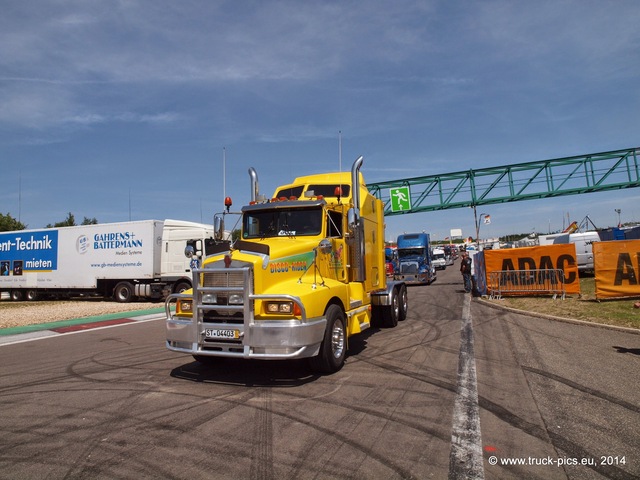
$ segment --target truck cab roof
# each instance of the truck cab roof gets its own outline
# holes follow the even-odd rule
[[[351,176],[349,172],[341,172],[339,173],[310,175],[296,178],[293,183],[279,187],[274,194],[274,198],[278,199],[293,198],[299,199],[315,197],[322,197],[331,200],[337,201],[339,195],[341,201],[349,202],[352,198],[351,183]],[[359,178],[361,185],[364,185],[364,180],[361,173],[359,173]]]

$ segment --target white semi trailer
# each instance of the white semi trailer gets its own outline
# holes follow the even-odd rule
[[[160,299],[171,293],[178,293],[191,288],[191,269],[198,264],[208,243],[212,242],[213,234],[212,226],[191,222],[175,220],[145,220],[140,221],[6,232],[0,232],[0,292],[8,292],[11,300],[33,300],[41,296],[67,297],[77,295],[91,295],[111,297],[120,302],[129,302],[138,297]],[[186,246],[192,246],[195,254],[189,257],[185,256]]]

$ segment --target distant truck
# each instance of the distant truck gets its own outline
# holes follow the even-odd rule
[[[432,261],[433,265],[436,270],[445,270],[447,265],[446,260],[445,253],[444,249],[438,248],[434,248],[432,251]]]
[[[397,280],[401,280],[409,284],[431,284],[436,278],[435,268],[432,263],[430,240],[429,234],[425,233],[413,233],[407,234],[399,235],[397,239],[398,269],[394,276]]]
[[[178,293],[191,288],[191,268],[199,266],[200,259],[213,238],[213,227],[204,224],[175,220],[145,220],[140,221],[6,232],[0,232],[0,291],[7,292],[12,300],[33,300],[44,296],[67,297],[78,295],[111,297],[122,303],[129,302],[139,297],[160,299],[171,293]],[[185,257],[185,250],[189,245],[193,254],[190,258]]]
[[[385,247],[386,274],[387,276],[392,278],[398,268],[398,258],[397,249],[394,247]]]

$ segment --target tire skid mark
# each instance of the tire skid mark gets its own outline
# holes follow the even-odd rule
[[[400,347],[401,348],[388,349],[378,352],[373,356],[369,356],[364,352],[360,352],[356,355],[348,355],[347,359],[353,362],[364,361],[374,358],[378,358],[388,356],[400,352],[412,349],[427,347],[432,348],[434,347],[427,345],[441,338],[442,329],[434,324],[424,321],[419,330],[413,333],[421,332],[422,338],[411,344]],[[399,335],[406,338],[406,334],[403,330]],[[424,331],[424,324],[428,325],[430,328]],[[385,342],[385,346],[389,345],[389,342]],[[459,330],[455,333],[459,335]],[[458,350],[454,351],[457,355]],[[367,331],[363,334],[366,335]],[[354,340],[358,341],[359,339]]]
[[[77,466],[69,471],[67,475],[75,476],[88,473],[96,469],[97,465],[87,466],[86,462],[96,452],[103,456],[111,451],[112,447],[108,440],[111,433],[115,431],[122,433],[117,427],[122,423],[128,424],[124,431],[138,432],[142,430],[149,430],[158,429],[162,433],[153,441],[170,442],[174,439],[176,430],[182,433],[192,433],[195,429],[251,400],[256,395],[252,392],[246,394],[240,399],[215,399],[223,402],[217,404],[213,411],[209,407],[202,409],[203,405],[211,403],[211,397],[203,398],[194,396],[200,400],[195,404],[191,404],[186,408],[180,408],[177,413],[199,407],[204,413],[192,421],[179,427],[167,423],[166,419],[175,417],[175,408],[169,415],[167,411],[159,412],[154,412],[156,416],[152,419],[126,413],[147,391],[131,391],[131,395],[118,401],[116,407],[120,404],[127,407],[122,409],[116,409],[117,414],[113,415],[114,403],[110,402],[98,405],[98,409],[93,408],[85,414],[88,417],[97,413],[105,415],[101,422],[93,422],[90,426],[92,432],[91,441],[82,444],[80,451],[74,450],[78,459]],[[114,458],[120,461],[123,453],[120,445],[113,445],[112,456],[101,462],[100,472],[110,471]],[[145,461],[143,457],[129,457],[128,461],[141,466],[141,472],[153,471],[163,478],[162,472],[158,472],[155,464]],[[61,432],[63,434],[73,434],[76,430],[76,426]],[[167,479],[171,476],[170,472],[165,472]],[[81,412],[73,417],[83,416]],[[165,421],[156,421],[160,419]]]
[[[63,389],[79,392],[99,392],[103,389],[87,388],[87,384],[102,384],[108,382],[110,391],[121,391],[129,394],[116,402],[110,401],[93,405],[90,410],[76,409],[68,409],[69,413],[54,416],[39,425],[39,433],[31,429],[16,430],[12,433],[31,434],[30,441],[18,442],[12,446],[33,442],[33,436],[40,437],[43,445],[49,444],[50,432],[55,432],[57,438],[72,435],[78,431],[79,420],[89,419],[91,429],[96,431],[98,435],[91,435],[91,441],[80,444],[81,449],[74,449],[73,454],[78,460],[67,473],[72,475],[94,471],[97,464],[87,465],[92,453],[98,451],[102,457],[110,451],[108,439],[121,423],[126,423],[128,431],[153,428],[165,431],[186,433],[208,421],[214,416],[218,416],[236,407],[237,403],[226,402],[218,405],[226,407],[223,412],[212,413],[210,409],[206,409],[207,417],[192,421],[194,425],[180,428],[167,424],[166,419],[171,418],[168,414],[169,409],[162,411],[154,411],[155,419],[130,414],[133,405],[139,402],[142,397],[150,393],[160,393],[178,395],[185,395],[158,389],[155,383],[146,383],[147,388],[116,388],[120,381],[123,386],[130,384],[118,379],[105,380],[97,379],[90,375],[127,369],[130,365],[110,365],[106,368],[100,368],[99,372],[92,371],[89,375],[78,373],[77,366],[89,360],[95,365],[106,366],[95,358],[100,354],[71,364],[66,368],[68,376],[37,382],[30,382],[32,386],[49,386],[50,388],[29,392],[29,396],[60,393],[60,384],[68,383],[69,387]],[[201,408],[202,404],[211,402],[211,397],[204,395],[198,405],[190,405],[182,410]],[[145,464],[141,471],[157,470],[154,466]],[[116,447],[112,454],[121,457],[123,452]],[[249,401],[255,394],[250,392],[242,401]],[[101,471],[110,471],[109,460]],[[70,467],[65,461],[60,467]],[[137,463],[143,464],[142,459],[135,459]],[[116,406],[122,404],[125,408],[120,409]],[[58,385],[57,389],[52,388],[54,383]],[[24,389],[24,383],[19,387]],[[225,396],[237,395],[231,393]]]
[[[541,376],[545,377],[568,386],[574,389],[617,405],[636,413],[640,413],[640,405],[632,404],[623,400],[612,396],[608,394],[588,387],[560,376],[531,367],[521,366],[522,370]]]
[[[570,456],[577,458],[594,458],[598,456],[592,454],[577,444],[557,433],[551,432],[540,426],[523,419],[502,406],[478,394],[478,404],[481,409],[491,413],[498,418],[513,427],[531,436],[546,442],[551,442],[555,447],[560,448]],[[388,364],[371,359],[363,360],[368,363],[400,375],[409,376],[451,392],[455,393],[456,386],[452,383],[407,371],[400,367],[395,367]],[[613,479],[625,479],[633,478],[630,473],[614,466],[589,466],[594,470]],[[448,441],[450,437],[443,436],[438,432],[420,425],[411,424],[395,417],[394,421],[402,423],[410,428],[414,428],[426,434],[432,435]],[[379,412],[371,411],[369,413],[383,417]],[[350,405],[349,408],[356,408]]]
[[[491,413],[501,420],[531,436],[551,445],[557,450],[561,450],[573,458],[597,458],[597,456],[588,451],[580,445],[557,433],[530,422],[518,416],[501,406],[485,398],[480,396],[479,403],[481,408]],[[508,319],[502,319],[503,330],[508,340],[508,345],[511,350],[512,355],[518,366],[522,371],[537,370],[531,373],[545,372],[531,367],[523,366],[521,362],[521,354],[516,347],[517,343],[511,330],[514,327],[528,345],[527,352],[534,357],[534,361],[540,364],[544,364],[543,359],[534,342],[530,336],[531,332],[544,333]],[[615,466],[599,465],[587,465],[587,467],[611,479],[621,479],[639,478]],[[540,418],[544,419],[543,415],[539,412]]]
[[[277,411],[272,408],[271,414],[303,425],[318,432],[322,437],[333,443],[338,442],[343,444],[363,453],[368,457],[373,459],[385,466],[394,472],[401,478],[411,478],[410,473],[391,459],[377,453],[370,448],[349,437],[346,433],[337,431],[309,421],[307,416],[298,416],[289,409],[282,411]],[[347,410],[351,410],[379,416],[381,418],[398,422],[397,418],[392,418],[387,415],[382,415],[370,409],[362,408],[358,408],[356,405],[339,403],[335,401],[330,401],[325,398],[316,398],[312,400],[335,407],[337,405],[342,407]],[[264,404],[254,405],[250,404],[256,402],[248,402],[245,406],[255,409],[264,409]],[[280,391],[280,395],[295,395],[287,389],[286,391]],[[313,445],[315,447],[317,443],[315,438]],[[232,402],[232,400],[223,400],[220,401]],[[232,405],[237,406],[234,400]],[[321,472],[317,472],[322,477]]]
[[[323,398],[313,398],[314,401],[331,406],[337,406],[349,410],[372,416],[381,420],[394,422],[413,429],[423,434],[435,437],[448,441],[450,438],[450,432],[441,432],[426,425],[409,421],[403,417],[399,417],[383,413],[373,408],[345,402],[334,399]],[[295,420],[305,425],[313,427],[314,425],[303,418],[295,418]],[[295,394],[289,391],[280,393],[281,395],[290,396]],[[278,415],[284,415],[288,418],[294,418],[279,412]]]
[[[111,449],[112,445],[108,441],[110,433],[117,430],[119,425],[130,418],[122,409],[114,416],[106,415],[103,421],[97,424],[92,424],[91,429],[93,435],[80,444],[77,444],[74,450],[74,454],[77,460],[70,463],[64,476],[72,478],[77,477],[81,478],[96,475],[100,472],[103,473],[105,469],[109,472],[113,465],[119,463],[123,456],[123,452],[119,448]],[[117,402],[130,408],[130,405],[136,403],[139,397],[138,392],[129,392],[131,394]],[[150,468],[149,462],[145,462],[142,458],[136,458],[136,465],[145,465]],[[94,457],[102,457],[101,461],[91,460],[95,452],[99,452]],[[115,404],[108,404],[113,407]]]
[[[336,441],[334,437],[319,434],[309,440],[310,448],[302,449],[305,453],[297,458],[293,465],[292,472],[288,477],[293,480],[300,478],[307,469],[316,472],[330,473],[335,474],[334,472],[323,472],[323,469],[329,462],[326,457],[328,456],[332,459],[336,455],[340,456],[343,455],[342,448],[344,445]],[[352,434],[367,416],[357,409],[345,407],[346,412],[339,422],[341,429],[347,437]],[[354,464],[350,472],[340,472],[340,478],[345,480],[360,478],[357,474],[359,468]],[[365,403],[374,402],[380,397],[379,386],[371,390],[362,401]],[[335,406],[337,402],[332,402],[324,401],[325,395],[302,398],[302,400],[320,400],[327,405],[331,405]],[[373,456],[363,447],[358,450],[365,452],[367,457]],[[305,424],[305,425],[313,428],[311,424]],[[352,458],[352,462],[355,462],[355,458]]]
[[[553,446],[567,453],[567,456],[575,458],[596,458],[598,457],[574,442],[561,435],[523,419],[499,405],[480,396],[479,397],[479,403],[481,408],[491,413],[504,422],[536,438],[547,442],[551,440]],[[624,480],[622,479],[638,478],[627,472],[614,466],[602,466],[598,465],[594,466],[588,465],[588,467],[608,478]]]
[[[484,471],[477,385],[477,379],[473,340],[473,328],[470,310],[470,296],[465,296],[463,305],[462,324],[460,335],[460,344],[456,394],[454,403],[449,472],[449,479],[466,478],[484,480]]]
[[[127,421],[134,417],[127,414],[127,409],[118,409],[117,405],[129,405],[137,402],[138,392],[131,391],[130,395],[115,403],[107,401],[85,410],[74,408],[66,408],[70,412],[63,415],[54,414],[47,423],[40,423],[38,431],[28,430],[30,434],[38,439],[32,438],[26,443],[42,445],[42,451],[56,452],[60,447],[58,443],[61,439],[70,438],[67,442],[68,452],[64,457],[52,454],[46,457],[60,459],[47,464],[53,463],[66,471],[64,475],[74,477],[95,473],[99,471],[104,473],[112,471],[114,465],[120,463],[125,454],[122,450],[123,443],[112,444],[109,440],[114,431],[120,433],[117,426],[123,421]],[[157,470],[157,467],[141,458],[136,458],[135,462],[141,466],[140,472]],[[82,441],[78,441],[77,436],[83,430],[92,432]]]
[[[254,409],[254,415],[253,442],[251,448],[251,462],[249,480],[270,480],[275,478],[273,468],[273,443],[272,410],[272,396],[271,389],[267,388],[262,388],[259,392],[259,407]]]

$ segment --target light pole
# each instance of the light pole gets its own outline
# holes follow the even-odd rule
[[[621,209],[614,209],[618,216],[618,228],[622,227],[621,226],[621,218],[620,220]]]
[[[486,217],[489,215],[485,213],[481,213],[478,218],[476,207],[477,206],[473,205],[474,215],[475,224],[476,230],[476,241],[478,245],[478,251],[480,251],[480,244],[479,233],[480,225],[479,221],[483,218],[481,217]]]

